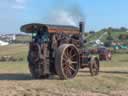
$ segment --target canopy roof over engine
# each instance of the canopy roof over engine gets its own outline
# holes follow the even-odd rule
[[[31,33],[41,31],[42,32],[46,31],[50,33],[57,33],[62,32],[68,34],[79,34],[80,32],[79,28],[78,27],[63,25],[56,25],[44,24],[34,23],[30,23],[32,24],[27,24],[22,26],[20,30],[23,32],[27,33]]]

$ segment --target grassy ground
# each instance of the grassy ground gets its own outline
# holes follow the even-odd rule
[[[32,38],[32,37],[28,35],[23,35],[25,36],[16,36],[16,41],[23,42],[30,42]]]
[[[0,91],[0,95],[2,96],[6,95],[7,96],[6,93],[12,92],[10,96],[20,96],[81,96],[127,96],[128,86],[128,54],[115,54],[112,59],[112,61],[105,62],[101,62],[101,66],[100,71],[101,71],[99,75],[95,77],[91,77],[89,71],[88,73],[88,69],[80,70],[80,71],[76,78],[69,80],[61,81],[63,80],[58,80],[58,77],[53,77],[48,80],[33,80],[30,75],[28,70],[26,58],[24,61],[20,62],[0,62],[0,84],[1,86]],[[25,58],[26,55],[27,57],[27,50],[28,50],[26,45],[11,45],[13,46],[8,46],[0,48],[1,51],[0,55],[8,55],[22,56]],[[12,95],[15,94],[17,95]]]
[[[0,56],[12,56],[18,58],[23,58],[24,60],[25,61],[26,61],[26,57],[28,52],[28,45],[23,44],[25,45],[19,44],[14,45],[16,44],[12,45],[11,45],[0,47]]]

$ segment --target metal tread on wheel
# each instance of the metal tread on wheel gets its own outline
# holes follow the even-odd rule
[[[32,48],[33,49],[29,50],[28,59],[29,63],[28,68],[29,66],[29,70],[33,78],[38,79],[42,78],[41,77],[41,68],[39,63],[40,59],[40,53],[41,55],[40,50],[41,50],[39,44],[37,44],[35,43]]]
[[[58,48],[58,49],[56,53],[55,64],[56,71],[57,75],[61,78],[60,79],[64,80],[62,79],[69,79],[74,78],[77,74],[78,73],[80,64],[79,55],[78,49],[72,44],[64,44],[62,45]]]

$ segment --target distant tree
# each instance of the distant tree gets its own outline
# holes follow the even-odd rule
[[[112,36],[108,36],[107,39],[107,40],[111,41],[114,40]]]
[[[125,32],[127,31],[127,28],[123,27],[122,28],[121,26],[120,31]]]
[[[87,36],[89,35],[86,33],[84,33],[85,38]]]
[[[121,34],[118,38],[121,40],[128,40],[128,35],[126,34]]]
[[[92,34],[95,34],[95,31],[91,31],[88,33]]]
[[[101,29],[102,32],[105,32],[109,30],[106,28]]]
[[[113,38],[111,34],[113,30],[113,28],[109,27],[107,33],[108,31],[108,35],[107,40],[113,40]]]
[[[128,29],[128,28],[124,27],[117,28],[107,27],[109,28],[104,28],[99,31],[106,32],[110,32],[108,33],[115,32],[126,32]]]
[[[113,29],[112,27],[109,27],[107,31],[110,33],[114,30]]]
[[[111,47],[111,41],[105,41],[104,44],[105,47]]]

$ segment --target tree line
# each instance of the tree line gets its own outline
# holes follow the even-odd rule
[[[106,28],[100,30],[103,31],[106,32],[104,31],[111,32],[127,32],[128,30],[128,28],[124,27],[116,28],[115,28],[110,27]]]

